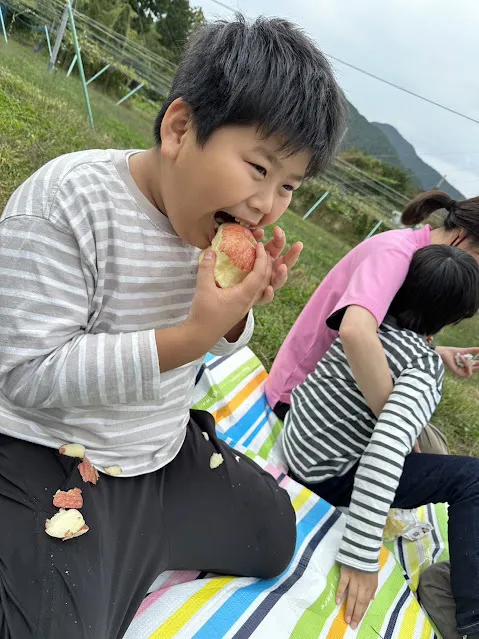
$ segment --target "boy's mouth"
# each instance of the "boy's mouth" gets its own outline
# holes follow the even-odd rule
[[[214,222],[215,232],[221,224],[226,223],[237,223],[251,230],[257,229],[257,225],[252,225],[243,220],[233,216],[228,213],[224,211],[217,211],[214,216]]]

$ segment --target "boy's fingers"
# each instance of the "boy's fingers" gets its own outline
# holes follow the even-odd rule
[[[285,264],[281,264],[276,270],[273,274],[273,278],[272,283],[273,289],[276,290],[280,289],[286,284],[288,277],[288,270]]]
[[[278,259],[285,247],[286,243],[286,237],[284,231],[279,227],[275,227],[274,230],[273,239],[268,242],[265,247],[267,251],[273,259]]]
[[[287,266],[288,270],[293,268],[296,264],[300,256],[303,249],[303,245],[301,242],[297,242],[291,247],[285,255],[283,259],[283,263]]]
[[[212,250],[207,250],[203,255],[199,264],[197,280],[197,287],[201,287],[215,285],[214,275],[214,271],[216,258],[216,254]]]
[[[274,297],[274,290],[272,286],[268,286],[265,290],[262,296],[258,302],[256,303],[263,305],[269,304],[273,301]]]
[[[258,290],[265,280],[269,266],[269,261],[268,263],[269,255],[265,252],[265,248],[262,243],[258,243],[256,251],[256,258],[253,270],[249,273],[240,285],[246,295],[254,299],[258,292]]]
[[[261,228],[257,228],[252,231],[253,235],[257,242],[260,242],[264,237],[264,230]]]

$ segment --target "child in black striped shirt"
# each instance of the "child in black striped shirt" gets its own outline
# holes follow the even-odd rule
[[[335,506],[349,506],[348,519],[337,559],[341,566],[341,578],[337,596],[339,602],[347,588],[346,621],[356,628],[377,588],[378,560],[386,517],[391,506],[410,509],[429,503],[446,502],[450,504],[450,548],[452,572],[452,588],[457,608],[457,626],[462,633],[476,638],[479,629],[479,555],[475,549],[479,539],[474,528],[474,520],[479,520],[479,460],[473,458],[435,455],[420,455],[411,451],[415,442],[432,415],[441,398],[444,369],[441,359],[424,338],[477,313],[479,306],[479,266],[473,258],[455,247],[432,245],[417,251],[413,259],[406,280],[393,301],[379,334],[390,368],[394,389],[378,420],[371,411],[355,380],[339,337],[306,380],[293,390],[290,410],[286,418],[283,443],[292,476]],[[342,316],[340,312],[329,319],[330,327],[338,329]]]

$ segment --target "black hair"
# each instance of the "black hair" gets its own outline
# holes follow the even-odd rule
[[[479,265],[473,257],[456,247],[444,245],[430,245],[419,250],[414,255],[406,279],[396,295],[389,309],[389,314],[395,317],[400,326],[426,336],[436,334],[445,327],[474,316],[479,310]]]
[[[419,224],[425,220],[433,213],[444,208],[447,212],[444,222],[444,226],[447,231],[454,230],[463,230],[472,244],[479,245],[479,197],[456,201],[445,192],[432,190],[423,193],[418,196],[407,205],[402,214],[401,220],[404,225],[413,226]]]
[[[172,83],[171,91],[157,116],[154,127],[156,143],[161,144],[160,128],[165,112],[174,100],[181,97],[189,107],[199,145],[204,145],[216,130],[227,125],[256,125],[264,138],[277,134],[284,142],[280,150],[288,155],[307,150],[312,156],[307,172],[308,176],[316,175],[327,167],[337,150],[346,129],[346,109],[344,96],[335,79],[329,62],[316,46],[298,27],[283,19],[259,18],[249,25],[242,15],[237,15],[233,22],[221,21],[204,24],[192,35]]]

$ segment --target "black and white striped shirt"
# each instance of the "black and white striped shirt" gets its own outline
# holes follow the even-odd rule
[[[419,335],[407,330],[399,329],[394,319],[387,317],[378,334],[386,354],[394,384],[394,389],[378,420],[371,412],[354,379],[339,338],[333,344],[322,360],[304,382],[293,390],[290,410],[286,418],[283,441],[286,458],[291,470],[306,483],[319,483],[332,477],[344,475],[359,461],[345,531],[337,558],[340,563],[356,569],[371,572],[379,570],[378,560],[385,522],[401,476],[405,457],[410,453],[416,440],[431,417],[441,397],[444,374],[444,368],[441,358]]]

